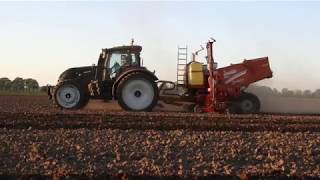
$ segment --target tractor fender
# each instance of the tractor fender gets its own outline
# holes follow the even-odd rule
[[[133,68],[135,69],[130,69],[124,72],[119,76],[116,79],[113,84],[112,90],[112,94],[115,99],[117,99],[116,95],[116,91],[119,83],[123,78],[132,73],[134,73],[138,72],[143,73],[148,76],[155,81],[159,80],[158,79],[154,73],[144,68]]]

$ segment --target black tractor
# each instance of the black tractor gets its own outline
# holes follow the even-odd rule
[[[103,49],[99,57],[97,65],[72,68],[68,69],[61,74],[59,78],[56,86],[50,87],[48,89],[49,98],[53,100],[58,107],[66,109],[78,109],[86,105],[90,98],[99,99],[103,99],[106,101],[113,100],[117,100],[120,106],[124,109],[130,111],[151,111],[157,103],[159,94],[158,87],[156,82],[158,79],[153,72],[150,71],[141,65],[140,53],[143,47],[136,45],[132,45],[130,46],[121,46],[108,49]]]

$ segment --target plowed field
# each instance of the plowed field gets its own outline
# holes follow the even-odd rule
[[[61,110],[53,107],[46,97],[38,96],[0,96],[0,177],[80,177],[125,178],[129,177],[178,178],[212,177],[241,179],[252,178],[287,178],[320,177],[320,116],[312,115],[280,115],[272,114],[250,115],[234,115],[202,114],[175,112],[132,113],[120,111],[110,105],[108,109],[88,107],[82,110],[70,111]]]

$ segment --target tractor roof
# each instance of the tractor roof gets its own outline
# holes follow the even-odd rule
[[[142,47],[138,45],[135,45],[131,46],[121,46],[113,47],[108,49],[104,49],[109,52],[122,51],[122,52],[125,51],[139,52],[137,53],[141,52],[142,48]]]

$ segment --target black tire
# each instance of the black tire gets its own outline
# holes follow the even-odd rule
[[[79,109],[83,107],[87,104],[89,100],[89,96],[86,92],[84,88],[83,88],[77,83],[72,81],[68,81],[66,82],[62,82],[57,85],[54,89],[54,93],[53,101],[56,106],[63,109],[73,110],[74,109]],[[76,91],[78,91],[75,96],[79,97],[71,104],[66,103],[68,102],[63,103],[62,97],[63,95],[62,93],[63,89],[61,88],[65,88],[68,87]],[[69,94],[71,93],[66,92],[68,93],[63,96],[66,96],[65,99],[68,96],[73,96]]]
[[[242,114],[255,114],[260,112],[260,101],[256,95],[249,93],[244,92],[239,96],[238,106],[237,106]]]
[[[146,74],[141,72],[133,72],[126,76],[120,81],[116,91],[116,95],[118,100],[119,105],[125,110],[130,111],[152,111],[152,110],[157,104],[159,95],[159,91],[157,85],[154,81],[153,78]]]

